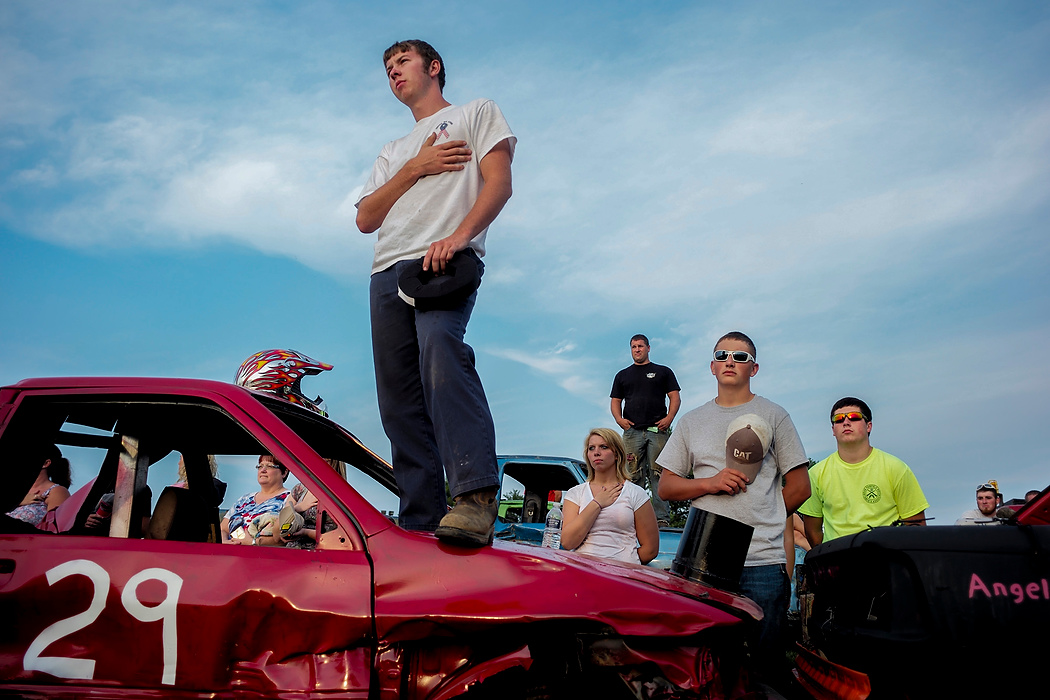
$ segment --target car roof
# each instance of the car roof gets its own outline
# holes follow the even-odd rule
[[[559,462],[557,463],[572,462],[581,465],[585,464],[581,460],[569,457],[559,456],[525,455],[511,455],[499,454],[496,458],[501,461],[530,462]]]
[[[201,390],[218,391],[223,393],[244,391],[248,390],[230,383],[213,380],[167,377],[45,377],[41,378],[28,378],[2,388],[25,390],[29,389],[94,388],[149,388],[161,386],[170,387],[178,387],[188,390],[196,389]]]
[[[24,379],[12,385],[0,387],[0,403],[10,400],[9,393],[27,391],[96,390],[103,391],[126,390],[134,392],[146,392],[161,391],[190,396],[199,396],[205,394],[216,394],[237,402],[249,395],[262,401],[277,400],[296,409],[314,413],[305,408],[284,400],[274,394],[248,389],[231,383],[216,380],[172,377],[72,377],[45,377]]]

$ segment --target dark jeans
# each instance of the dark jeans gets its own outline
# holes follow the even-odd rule
[[[476,370],[474,352],[462,339],[476,299],[476,292],[455,309],[420,312],[397,296],[397,274],[412,261],[404,261],[371,276],[370,297],[373,354],[380,413],[385,432],[390,441],[394,471],[400,494],[399,524],[406,529],[434,530],[447,511],[444,485],[446,472],[452,496],[479,489],[498,486],[494,426],[482,385]]]
[[[763,609],[764,617],[757,627],[757,634],[752,635],[749,641],[752,645],[752,656],[759,672],[765,679],[772,680],[782,677],[786,670],[784,635],[786,616],[790,594],[790,584],[785,564],[775,564],[762,566],[744,567],[740,582],[740,592],[752,600]]]

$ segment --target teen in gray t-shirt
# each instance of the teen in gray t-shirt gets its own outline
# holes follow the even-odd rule
[[[773,428],[772,440],[755,480],[746,486],[747,490],[732,494],[724,492],[701,495],[691,501],[694,507],[752,525],[755,529],[746,562],[748,566],[787,563],[783,544],[784,524],[788,515],[782,495],[781,480],[786,471],[809,463],[789,414],[780,406],[760,396],[754,396],[751,400],[738,406],[722,407],[713,400],[683,415],[658,459],[660,466],[679,476],[697,478],[713,477],[726,467],[726,436],[729,425],[738,415],[757,414]]]
[[[658,492],[664,500],[691,500],[696,507],[752,525],[755,529],[740,581],[740,591],[762,607],[764,615],[754,639],[749,640],[759,673],[768,680],[783,678],[786,673],[783,636],[790,589],[783,543],[786,518],[809,497],[811,489],[807,470],[808,460],[787,411],[750,391],[750,379],[758,373],[755,345],[744,333],[732,332],[718,339],[710,366],[718,386],[717,398],[683,416],[657,461],[663,469]],[[758,473],[750,483],[743,471],[726,465],[726,438],[731,420],[749,413],[757,415],[770,426],[769,445]]]

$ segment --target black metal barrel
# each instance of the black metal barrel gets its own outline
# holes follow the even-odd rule
[[[681,538],[676,556],[670,569],[672,573],[722,589],[737,591],[754,528],[738,521],[697,508],[692,506]]]

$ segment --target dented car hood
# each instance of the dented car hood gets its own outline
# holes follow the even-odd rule
[[[380,636],[417,635],[420,624],[468,628],[481,621],[526,622],[544,620],[585,618],[607,625],[623,636],[685,637],[714,626],[739,624],[742,619],[762,619],[761,609],[747,598],[711,588],[669,573],[638,565],[623,564],[570,552],[499,542],[483,549],[464,549],[443,544],[431,535],[411,533],[394,528],[368,538],[376,564],[376,610]],[[668,595],[677,596],[669,604]]]

